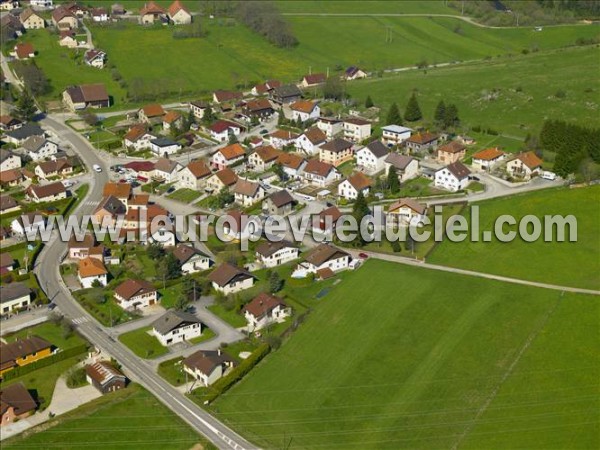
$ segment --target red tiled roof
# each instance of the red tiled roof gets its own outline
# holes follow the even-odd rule
[[[235,143],[222,148],[218,150],[224,157],[228,160],[234,159],[245,155],[245,151],[243,147],[239,143]]]
[[[144,112],[145,116],[149,118],[162,116],[166,113],[160,104],[151,104],[143,107],[142,110]]]
[[[494,160],[498,158],[503,156],[505,153],[497,148],[490,148],[483,150],[476,153],[471,157],[474,159],[478,159],[488,161]]]
[[[21,59],[28,58],[30,55],[35,53],[35,49],[31,43],[20,43],[15,46],[15,51],[18,58]]]

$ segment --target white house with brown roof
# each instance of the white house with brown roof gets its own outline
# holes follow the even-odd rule
[[[63,101],[67,107],[73,111],[82,110],[88,108],[101,108],[110,106],[110,98],[106,90],[105,84],[100,83],[92,84],[67,87],[63,93]]]
[[[405,142],[406,148],[411,152],[415,152],[419,153],[427,151],[430,149],[435,150],[439,143],[439,136],[428,132],[424,132],[411,135]]]
[[[234,186],[233,191],[235,198],[235,202],[245,207],[249,206],[261,200],[265,197],[265,189],[257,182],[249,181],[240,178]]]
[[[343,132],[343,122],[339,119],[335,118],[321,117],[317,120],[316,126],[325,133],[327,138],[331,139],[338,134]]]
[[[46,161],[40,163],[35,167],[34,172],[40,179],[46,179],[52,177],[63,177],[68,176],[72,174],[74,169],[72,164],[69,162],[68,158],[59,158],[54,160]]]
[[[262,172],[267,170],[271,168],[276,162],[281,152],[272,146],[268,145],[258,146],[249,156],[248,161],[249,168],[253,170]]]
[[[208,275],[208,278],[211,282],[213,287],[216,291],[226,295],[234,293],[251,288],[254,284],[255,276],[246,271],[228,263],[223,263]]]
[[[385,173],[387,174],[392,166],[395,168],[398,178],[401,183],[417,176],[419,169],[419,160],[411,156],[406,155],[402,155],[398,153],[391,153],[384,159],[385,169]]]
[[[162,118],[162,125],[164,130],[169,130],[172,128],[180,129],[183,124],[183,117],[181,113],[177,111],[172,110],[167,112]]]
[[[393,225],[401,224],[405,225],[412,224],[418,224],[424,219],[427,210],[427,206],[416,201],[410,198],[402,198],[389,206],[387,213],[386,220],[388,224],[395,224]]]
[[[292,212],[296,203],[295,199],[292,196],[287,190],[283,189],[272,193],[263,200],[262,207],[263,214],[272,215],[278,215],[283,216]]]
[[[244,306],[242,310],[245,318],[248,324],[247,331],[254,331],[259,330],[271,324],[284,321],[287,318],[291,316],[291,309],[281,298],[265,293],[259,293],[254,299]]]
[[[489,148],[480,151],[472,155],[472,161],[471,165],[474,169],[485,170],[490,170],[506,159],[506,154],[502,151],[497,148]]]
[[[463,164],[459,161],[458,161],[436,171],[434,179],[434,187],[441,188],[454,192],[466,188],[470,182],[471,171]]]
[[[53,202],[67,198],[67,191],[62,182],[55,182],[44,185],[32,185],[27,188],[26,193],[27,197],[36,203],[45,202]]]
[[[303,122],[313,119],[317,119],[320,115],[320,107],[317,101],[304,100],[302,99],[291,104],[290,108],[292,112],[292,120],[297,120],[299,119]]]
[[[175,25],[181,25],[190,24],[192,21],[192,16],[188,9],[184,7],[180,0],[175,0],[169,7],[167,11],[168,17],[171,22]]]
[[[320,146],[326,143],[327,139],[325,132],[324,132],[316,126],[312,126],[314,127],[309,128],[295,140],[295,146],[298,151],[310,156],[317,154]]]
[[[319,151],[319,161],[330,164],[336,167],[353,158],[353,143],[340,138],[336,138],[326,143],[321,145]]]
[[[223,169],[241,162],[245,160],[246,154],[244,148],[238,143],[233,143],[235,144],[228,145],[218,150],[211,156],[210,160],[210,164],[212,168],[219,170]]]
[[[209,386],[228,373],[236,364],[235,360],[219,349],[217,350],[200,350],[192,354],[183,360],[182,364],[184,371],[188,373],[195,379],[201,382],[205,386]]]
[[[115,288],[114,295],[115,300],[124,310],[147,307],[155,304],[158,300],[158,291],[150,282],[143,280],[128,279]]]
[[[517,154],[514,158],[508,162],[506,167],[507,171],[511,176],[521,178],[528,180],[535,174],[539,174],[542,169],[542,161],[534,152],[530,151]]]
[[[23,148],[32,161],[36,162],[41,161],[57,153],[58,151],[58,145],[55,143],[44,138],[40,136],[31,136],[22,143]]]
[[[131,127],[124,137],[124,146],[133,150],[138,151],[146,149],[150,149],[151,145],[151,141],[158,136],[148,131],[145,125],[141,124],[137,124]]]
[[[324,187],[340,179],[341,179],[341,174],[333,165],[317,160],[309,160],[304,167],[302,174],[303,178],[311,184],[322,187]]]
[[[154,164],[154,169],[152,173],[152,177],[156,179],[162,180],[167,183],[177,181],[179,172],[182,168],[181,164],[176,161],[165,158],[161,158]]]
[[[191,274],[210,269],[213,262],[211,258],[191,245],[185,244],[180,244],[173,250],[173,254],[177,259],[181,266],[181,270],[183,274]]]
[[[152,24],[156,21],[164,22],[168,20],[165,10],[153,1],[148,1],[150,2],[144,4],[144,6],[140,9],[139,18],[138,17],[139,23],[145,25]]]
[[[40,29],[45,28],[45,20],[32,9],[31,8],[27,8],[19,14],[19,18],[24,29]]]
[[[369,195],[372,184],[371,180],[361,172],[356,172],[338,185],[338,196],[351,201],[356,199],[360,191],[366,198]]]
[[[357,169],[369,174],[375,174],[384,170],[385,168],[385,160],[389,153],[389,151],[387,147],[379,141],[374,141],[356,151],[355,156]]]
[[[89,257],[98,259],[103,262],[105,249],[102,244],[98,245],[93,234],[87,233],[80,242],[73,234],[68,243],[68,258],[75,260],[80,260]]]
[[[212,173],[207,164],[204,161],[199,160],[191,162],[178,173],[178,188],[185,188],[200,191],[205,185],[207,180],[211,177]]]
[[[258,245],[255,251],[256,259],[263,267],[270,268],[285,264],[299,257],[299,250],[297,247],[286,241],[273,242],[269,241],[265,241]]]
[[[286,175],[293,179],[297,179],[300,178],[302,172],[307,163],[305,159],[297,155],[290,153],[283,153],[278,156],[277,164],[281,165]]]
[[[227,120],[220,119],[222,120],[218,120],[209,127],[211,138],[221,143],[227,142],[231,136],[238,136],[242,132],[244,128],[240,125],[234,122]]]
[[[18,169],[21,167],[22,161],[20,156],[6,149],[2,148],[0,151],[0,172],[13,169]]]
[[[269,140],[271,145],[277,149],[281,149],[289,145],[293,145],[297,139],[300,135],[291,131],[287,130],[282,130],[278,129],[268,135]]]
[[[318,272],[327,269],[335,273],[349,268],[352,258],[348,253],[333,246],[327,243],[323,243],[308,252],[301,263],[297,267],[292,277],[301,277],[313,273],[318,274]]]
[[[326,73],[318,73],[306,75],[302,78],[299,84],[300,87],[305,88],[317,86],[326,82],[327,78]]]
[[[78,278],[81,284],[84,289],[93,287],[93,284],[97,281],[102,286],[107,286],[107,281],[108,271],[104,265],[104,263],[95,258],[89,257],[79,260],[78,273]]]
[[[343,120],[343,128],[344,138],[353,142],[360,142],[367,138],[371,135],[371,122],[368,121],[361,118],[354,117],[350,117]]]
[[[216,172],[211,176],[207,180],[205,189],[215,192],[219,192],[224,188],[230,189],[237,183],[238,177],[236,173],[229,168],[225,168]]]

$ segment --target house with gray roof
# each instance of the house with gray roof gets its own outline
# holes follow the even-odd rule
[[[155,337],[160,341],[162,345],[167,346],[199,337],[202,333],[204,326],[200,320],[194,315],[183,311],[169,310],[152,324],[152,331]]]

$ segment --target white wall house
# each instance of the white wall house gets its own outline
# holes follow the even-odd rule
[[[50,157],[58,152],[58,145],[55,143],[40,137],[34,136],[29,138],[23,143],[23,147],[27,152],[28,156],[35,162],[38,162]]]
[[[213,261],[209,256],[201,252],[192,246],[184,244],[179,244],[173,252],[174,256],[178,259],[181,265],[181,270],[183,274],[190,274],[202,271],[207,270],[211,267]]]
[[[139,280],[129,279],[118,285],[114,292],[114,298],[121,308],[126,310],[147,307],[155,304],[158,300],[158,291],[151,283],[144,280]]]
[[[212,283],[213,289],[226,295],[238,292],[250,288],[254,285],[255,277],[249,273],[228,263],[223,263],[209,274],[208,278]]]
[[[406,225],[411,224],[417,224],[422,222],[425,216],[427,209],[426,205],[417,202],[410,198],[403,198],[389,206],[386,218],[386,222],[391,225],[396,224],[402,224]]]
[[[331,139],[338,134],[343,132],[343,122],[339,119],[320,117],[317,122],[317,127],[325,133],[328,139]]]
[[[371,186],[371,180],[362,173],[358,172],[349,177],[338,185],[338,196],[346,199],[351,201],[356,199],[360,191],[366,198],[369,195]]]
[[[487,171],[490,170],[506,159],[506,154],[502,151],[496,148],[489,148],[478,152],[472,155],[472,161],[471,166],[475,169],[483,170]]]
[[[397,125],[388,125],[383,127],[382,128],[382,140],[384,144],[389,145],[398,145],[410,138],[411,134],[413,130],[409,128]]]
[[[348,269],[352,260],[351,256],[347,253],[329,244],[323,243],[309,252],[304,259],[304,261],[299,264],[295,272],[296,276],[305,276],[311,273],[316,273],[324,269],[329,269],[334,272]]]
[[[369,174],[375,174],[384,170],[385,168],[385,160],[388,154],[388,148],[379,141],[375,141],[370,143],[366,146],[356,151],[355,156],[357,169]]]
[[[299,100],[289,105],[292,112],[292,119],[297,121],[299,119],[303,122],[313,119],[317,119],[320,115],[320,107],[317,102],[306,100]]]
[[[171,155],[181,150],[182,146],[177,142],[165,137],[160,137],[162,138],[157,138],[150,141],[151,146],[150,148],[152,152],[158,156],[164,157],[165,156]]]
[[[367,138],[371,135],[371,123],[363,119],[357,118],[348,118],[344,120],[343,125],[344,138],[353,142],[360,142]]]
[[[32,302],[31,292],[30,288],[23,283],[19,282],[13,282],[0,286],[0,315],[7,314],[15,310],[28,307]]]
[[[400,182],[404,182],[417,176],[419,172],[419,160],[411,156],[403,155],[396,153],[391,153],[384,159],[385,167],[385,173],[387,174],[391,166],[394,166]]]
[[[79,261],[78,279],[84,289],[93,287],[93,285],[97,280],[101,286],[107,286],[107,278],[108,272],[101,260],[88,257]]]
[[[211,156],[210,161],[210,166],[215,169],[220,170],[226,167],[234,165],[239,163],[244,160],[246,156],[244,148],[238,143],[235,143],[222,148],[218,150]]]
[[[295,141],[295,146],[298,151],[310,156],[314,155],[319,153],[320,148],[319,147],[327,141],[327,137],[325,133],[317,127],[314,126],[304,131]]]
[[[274,242],[267,241],[260,244],[256,249],[256,259],[263,267],[270,268],[285,264],[299,257],[299,249],[286,241]]]
[[[435,174],[434,183],[435,187],[444,189],[455,192],[466,188],[470,181],[469,177],[471,173],[469,169],[460,162],[456,162],[436,171]]]
[[[0,149],[0,172],[13,169],[17,169],[21,167],[21,158],[17,155],[4,149]]]
[[[235,365],[234,360],[228,355],[224,353],[220,350],[201,350],[194,353],[183,360],[182,364],[184,371],[188,373],[195,379],[201,382],[205,386],[209,386],[228,373]]]
[[[247,329],[251,331],[259,330],[273,323],[280,322],[284,320],[291,315],[291,308],[284,303],[283,300],[275,296],[264,293],[260,293],[256,298],[243,307],[244,316],[248,324]]]
[[[152,325],[152,332],[163,346],[167,346],[186,341],[196,338],[202,335],[203,325],[199,319],[192,314],[180,311],[170,310],[168,312],[155,321]]]

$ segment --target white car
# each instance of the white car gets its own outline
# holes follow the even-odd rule
[[[74,184],[73,182],[68,180],[64,180],[63,182],[62,180],[62,183],[65,188],[69,188],[73,186]]]
[[[93,166],[93,170],[99,173],[102,172],[102,168],[98,164],[94,164]]]
[[[542,178],[548,180],[553,181],[555,180],[557,176],[555,173],[548,171],[544,171],[542,174]]]

